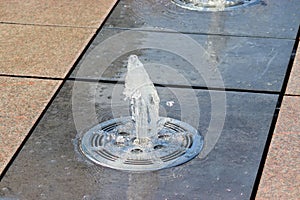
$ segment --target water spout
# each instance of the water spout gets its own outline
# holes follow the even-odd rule
[[[175,119],[159,116],[159,107],[160,99],[154,85],[144,67],[136,55],[131,55],[128,60],[127,73],[125,80],[125,88],[123,92],[125,99],[130,100],[130,108],[131,116],[112,119],[101,123],[95,126],[85,133],[80,141],[80,149],[83,154],[94,163],[116,169],[138,171],[157,170],[178,165],[188,161],[195,157],[201,150],[203,146],[203,138],[195,128],[184,122]]]
[[[160,100],[156,90],[145,69],[143,65],[140,61],[136,55],[131,55],[128,60],[127,70],[127,74],[125,80],[125,88],[123,93],[130,102],[131,106],[130,107],[132,119],[135,125],[135,131],[138,142],[145,142],[148,140],[157,136],[157,124],[159,117],[159,104]]]

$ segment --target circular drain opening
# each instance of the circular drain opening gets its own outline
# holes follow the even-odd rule
[[[185,123],[174,119],[161,117],[158,123],[159,125],[159,132],[157,137],[146,140],[142,143],[138,142],[135,136],[135,133],[129,134],[133,129],[134,125],[130,117],[114,119],[99,124],[85,133],[81,139],[79,144],[81,152],[89,159],[95,163],[104,166],[120,170],[141,171],[152,171],[179,165],[192,159],[199,154],[203,146],[203,138],[196,129]]]
[[[136,154],[141,153],[144,151],[141,149],[137,149],[139,148],[135,149],[132,149],[131,152]]]
[[[231,10],[247,6],[254,4],[259,2],[261,0],[172,0],[172,2],[173,2],[179,6],[186,9],[202,11],[224,11]]]
[[[127,132],[119,132],[118,134],[121,136],[129,136],[131,134]]]
[[[153,147],[155,151],[156,150],[161,149],[166,147],[163,145],[157,144],[159,145],[156,145]]]

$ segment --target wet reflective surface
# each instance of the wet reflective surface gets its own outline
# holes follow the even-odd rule
[[[127,115],[127,105],[122,99],[121,91],[122,85],[117,86],[113,84],[77,82],[73,88],[74,82],[67,82],[13,164],[0,184],[0,191],[1,197],[9,197],[19,199],[163,199],[249,199],[264,145],[268,132],[277,99],[277,95],[226,92],[226,112],[225,123],[219,138],[215,144],[205,140],[206,145],[212,144],[212,149],[206,148],[211,152],[206,156],[200,155],[188,163],[177,167],[154,172],[142,173],[130,173],[97,166],[89,162],[78,154],[73,142],[77,134],[91,127],[96,123],[118,116]],[[214,95],[221,97],[225,92],[194,90],[197,102],[186,93],[186,89],[175,89],[171,91],[167,88],[157,88],[161,101],[161,115],[176,118],[194,125],[197,124],[198,129],[208,140],[214,133],[214,127],[209,127],[211,118],[222,120],[222,113],[212,111]],[[72,89],[79,91],[80,96],[75,96],[77,100],[72,102]],[[185,112],[179,105],[179,101],[189,110],[188,114],[180,114]],[[172,100],[176,103],[170,108],[166,105],[166,100]],[[193,102],[199,105],[200,119],[195,108]],[[111,99],[115,99],[115,106],[115,110],[111,109]],[[96,115],[92,115],[89,109],[94,110]],[[77,116],[81,116],[80,121]]]
[[[139,56],[145,67],[152,81],[158,84],[166,84],[207,87],[244,89],[253,90],[280,91],[292,50],[294,41],[293,40],[240,37],[201,35],[157,32],[153,32],[154,28],[150,31],[130,31],[110,30],[104,29],[98,35],[85,55],[76,68],[71,77],[92,79],[97,80],[109,80],[124,81],[127,69],[127,59],[130,54],[135,54]],[[191,62],[190,54],[196,56],[195,62]],[[186,43],[187,41],[191,43],[190,47]],[[162,45],[156,44],[160,42]]]
[[[280,0],[262,0],[259,5],[256,5],[227,12],[203,12],[187,10],[176,5],[170,0],[151,0],[147,1],[133,0],[125,0],[120,2],[115,11],[105,25],[109,27],[134,28],[149,27],[161,27],[171,29],[180,32],[233,35],[244,36],[254,36],[267,37],[286,38],[295,39],[299,25],[300,16],[299,9],[299,1],[297,0],[284,1]]]

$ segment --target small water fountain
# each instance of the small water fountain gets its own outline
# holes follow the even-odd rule
[[[130,105],[131,116],[114,119],[101,123],[92,128],[83,135],[79,144],[81,152],[89,159],[97,164],[116,169],[135,171],[145,171],[161,169],[179,165],[188,161],[198,155],[203,146],[203,137],[199,134],[197,130],[188,124],[175,119],[164,117],[159,117],[159,106],[160,100],[156,90],[143,65],[136,55],[131,55],[128,60],[127,74],[125,80],[125,87],[124,91],[125,99],[129,99]]]
[[[207,11],[218,11],[231,10],[237,8],[242,7],[255,3],[256,3],[260,0],[171,0],[175,3],[181,7],[192,10]]]

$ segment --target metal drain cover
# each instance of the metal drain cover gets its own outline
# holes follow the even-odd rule
[[[119,118],[110,120],[97,125],[84,134],[79,144],[81,152],[89,159],[95,163],[104,166],[120,170],[139,171],[152,171],[179,165],[192,159],[199,154],[203,146],[203,138],[198,132],[198,131],[188,124],[171,118],[160,117],[159,124],[159,131],[156,138],[152,138],[142,144],[136,141],[134,125],[130,116],[125,118]]]
[[[181,7],[192,10],[205,11],[226,11],[236,9],[242,7],[244,7],[258,2],[261,0],[172,0],[174,3]]]

